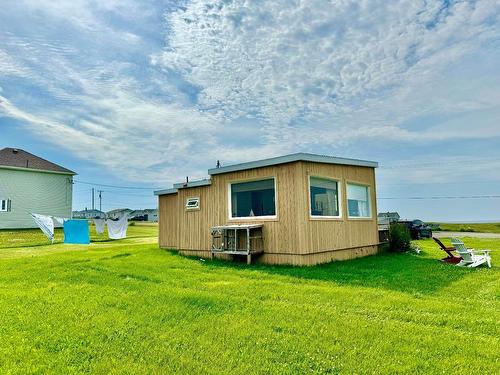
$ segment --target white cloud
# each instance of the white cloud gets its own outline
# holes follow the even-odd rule
[[[387,96],[437,78],[451,64],[462,56],[472,52],[483,43],[497,37],[499,30],[500,3],[492,1],[450,3],[447,8],[442,2],[419,2],[411,0],[396,3],[384,1],[314,1],[300,2],[284,0],[263,3],[258,1],[208,1],[194,0],[187,7],[167,16],[173,32],[167,36],[168,47],[159,60],[164,67],[180,71],[189,82],[201,88],[200,105],[211,110],[224,113],[230,120],[251,113],[267,122],[270,141],[280,133],[276,142],[283,141],[283,126],[297,119],[313,121],[323,116],[334,118],[360,112],[375,99],[374,105],[380,105]],[[342,123],[330,123],[328,127],[341,127]],[[390,122],[386,131],[396,130]],[[354,121],[348,127],[357,127]]]
[[[77,120],[70,124],[54,118],[59,117],[49,113],[47,117],[31,114],[18,108],[0,95],[0,115],[17,119],[25,122],[32,132],[69,150],[82,159],[92,161],[118,174],[124,179],[162,182],[171,181],[172,177],[177,178],[188,173],[192,175],[200,172],[193,168],[199,163],[196,149],[201,145],[208,147],[213,146],[214,121],[208,116],[202,116],[197,111],[183,108],[173,105],[157,104],[150,102],[141,102],[141,98],[129,96],[126,92],[110,100],[99,108],[108,112],[98,120]]]

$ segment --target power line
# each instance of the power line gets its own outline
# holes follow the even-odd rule
[[[428,200],[445,199],[495,199],[500,198],[500,195],[477,195],[475,196],[441,196],[419,197],[379,197],[376,199],[381,200],[425,200],[430,199]]]
[[[138,194],[127,192],[120,192],[105,190],[100,190],[100,191],[112,194],[112,195],[123,196],[142,197],[153,197],[155,196],[151,193],[152,194]]]
[[[124,196],[139,197],[139,198],[143,197],[145,198],[150,197],[154,197],[153,193],[148,194],[144,193],[141,194],[140,192],[136,193],[132,192],[125,192],[110,190],[105,190],[97,189],[98,192],[107,193],[111,196]],[[85,193],[86,194],[91,191],[91,189],[87,189],[89,190],[81,191],[75,191],[73,192],[75,197],[78,195],[84,194]]]
[[[377,186],[405,186],[426,185],[453,185],[476,184],[482,184],[486,185],[493,184],[500,184],[500,180],[496,181],[460,181],[438,182],[418,182],[396,183],[377,183]]]
[[[450,164],[455,163],[459,163],[462,165],[470,164],[477,165],[480,163],[485,163],[492,162],[500,160],[498,157],[482,158],[455,157],[457,158],[446,158],[438,161],[441,163]],[[437,161],[414,161],[408,160],[393,164],[387,164],[381,163],[378,169],[394,169],[410,167],[419,167],[436,166]]]
[[[126,189],[148,190],[155,190],[160,188],[156,188],[152,187],[150,188],[142,187],[121,186],[113,185],[109,185],[96,183],[85,181],[74,180],[75,183],[98,186],[113,188]]]

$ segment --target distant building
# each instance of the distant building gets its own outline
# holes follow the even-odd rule
[[[137,221],[157,222],[158,220],[158,210],[156,209],[146,209],[142,210],[136,210],[132,211],[129,215],[130,220]]]
[[[144,210],[147,216],[147,220],[145,221],[154,222],[158,222],[158,209],[146,209]]]
[[[77,173],[20,149],[10,148],[0,149],[0,229],[23,228],[37,227],[29,213],[35,213],[60,217],[70,217],[72,212],[73,177]]]
[[[400,215],[396,212],[388,212],[384,213],[378,213],[377,217],[380,224],[381,223],[385,223],[389,224],[394,222],[398,222],[400,219]]]
[[[77,211],[73,211],[73,218],[78,219],[85,219],[106,218],[106,213],[102,211],[94,209],[84,209],[86,210]]]
[[[107,216],[108,218],[117,219],[123,216],[124,215],[129,215],[134,211],[128,208],[118,208],[120,209],[115,209],[107,212]]]

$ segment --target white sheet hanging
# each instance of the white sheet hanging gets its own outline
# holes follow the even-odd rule
[[[51,216],[42,215],[31,213],[31,215],[35,222],[45,235],[47,236],[49,240],[53,243],[54,239],[54,222]]]
[[[93,221],[96,229],[96,233],[99,234],[103,234],[105,229],[106,220],[104,219],[100,219],[94,218]]]
[[[64,221],[68,220],[68,218],[56,217],[52,217],[53,221],[58,224],[63,225],[64,223]]]
[[[128,226],[128,215],[122,215],[118,220],[114,221],[110,219],[107,219],[106,222],[108,229],[108,235],[110,239],[121,239],[126,238],[126,234]]]

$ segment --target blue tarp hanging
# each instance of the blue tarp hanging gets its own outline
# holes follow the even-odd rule
[[[65,220],[63,226],[64,224],[64,243],[69,244],[89,244],[90,242],[89,229],[89,225],[87,220]]]

